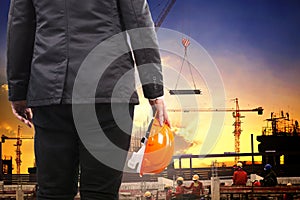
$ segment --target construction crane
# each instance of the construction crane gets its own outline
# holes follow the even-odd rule
[[[240,109],[239,107],[238,98],[236,98],[234,99],[235,103],[235,109],[191,109],[168,109],[168,111],[173,112],[233,112],[233,117],[235,118],[234,127],[234,131],[233,131],[235,139],[234,141],[235,153],[240,153],[240,136],[242,131],[241,126],[241,120],[239,120],[245,116],[241,116],[241,112],[257,112],[259,116],[263,114],[263,109],[262,107],[258,107],[253,109]],[[239,156],[236,156],[235,159],[236,164],[239,160]]]
[[[168,0],[167,4],[165,6],[162,11],[159,15],[157,19],[156,19],[154,23],[155,25],[155,27],[160,27],[163,22],[171,9],[172,8],[176,1],[177,0]]]
[[[5,143],[5,140],[16,140],[16,143],[13,145],[16,146],[16,157],[15,159],[17,167],[17,174],[20,174],[20,169],[22,161],[21,158],[22,153],[21,150],[22,143],[22,139],[33,139],[33,137],[21,137],[21,127],[20,125],[18,126],[17,137],[10,137],[3,135],[1,137],[1,141],[0,146],[1,144],[0,151],[1,149],[0,154],[1,162],[2,160],[2,143]],[[0,172],[2,175],[2,167],[4,167],[1,164],[1,172]],[[0,163],[2,164],[2,162]]]
[[[239,120],[245,116],[241,116],[240,112],[258,112],[259,116],[263,114],[263,109],[262,107],[258,107],[253,109],[239,109],[238,98],[233,99],[235,100],[236,108],[234,109],[168,109],[168,111],[173,112],[233,112],[233,117],[235,118],[234,127],[235,145],[235,151],[236,153],[240,153],[240,145],[241,125],[241,120]],[[156,27],[160,27],[163,22],[171,9],[174,5],[176,1],[177,0],[168,0],[168,1],[164,8],[157,18],[154,23]],[[193,90],[170,90],[170,94],[201,94],[201,91],[197,89]],[[235,162],[238,162],[239,158],[239,156],[235,156]],[[185,39],[185,42],[190,41]],[[188,45],[186,45],[185,47],[184,43],[185,48],[185,50]]]

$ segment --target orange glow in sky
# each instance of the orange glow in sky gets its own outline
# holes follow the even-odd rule
[[[265,65],[259,61],[251,61],[240,55],[233,55],[235,59],[220,56],[215,58],[216,64],[223,67],[219,67],[226,91],[226,108],[234,108],[235,105],[232,99],[238,97],[239,101],[240,109],[248,109],[260,106],[264,107],[264,115],[259,115],[255,112],[243,113],[242,123],[241,146],[241,152],[251,152],[250,139],[250,133],[256,136],[261,134],[262,128],[266,123],[264,120],[269,117],[271,112],[279,112],[282,110],[289,112],[291,117],[295,119],[300,119],[300,105],[298,102],[300,95],[297,91],[297,86],[292,84],[287,86],[273,77],[271,71],[257,71],[253,73],[248,73],[241,68],[240,65]],[[176,145],[175,154],[199,154],[204,138],[209,136],[206,135],[211,122],[211,113],[175,113],[169,112],[173,130],[176,134],[177,145]],[[2,84],[0,96],[1,105],[0,128],[1,133],[10,137],[15,137],[18,125],[22,126],[21,132],[23,137],[33,137],[33,129],[27,128],[15,119],[10,110],[10,105],[7,99],[7,86]],[[203,94],[196,97],[184,97],[172,96],[167,93],[170,88],[165,88],[165,99],[169,108],[178,108],[186,106],[202,108],[211,108],[210,95],[204,80],[205,78],[195,73],[196,81]],[[234,119],[231,112],[225,114],[224,126],[220,135],[216,140],[210,153],[234,152],[234,141],[233,128]],[[150,115],[150,108],[147,100],[143,98],[141,91],[139,91],[141,104],[136,107],[133,135],[136,135],[143,127]],[[21,173],[27,173],[27,168],[34,165],[33,140],[24,140],[21,148],[22,152],[22,158]],[[15,141],[8,140],[2,145],[4,157],[13,156],[14,173],[16,169],[15,158]],[[177,69],[181,59],[167,55],[163,55],[163,62],[164,68],[172,67]],[[169,76],[165,73],[165,83],[174,82],[174,76]],[[207,159],[199,161],[199,164],[209,165],[211,161]],[[232,73],[222,71],[224,67],[228,67],[232,68]],[[188,82],[190,79],[189,74],[185,70],[184,75]],[[257,143],[255,139],[254,149],[257,153]],[[232,161],[233,157],[226,160]],[[145,110],[149,110],[148,114]],[[222,161],[222,159],[217,160]]]
[[[298,2],[294,1],[278,1],[272,3],[265,1],[222,1],[218,3],[211,1],[188,0],[190,2],[177,0],[164,23],[165,27],[170,29],[185,32],[207,48],[208,53],[218,69],[225,90],[225,108],[236,108],[233,99],[238,98],[240,109],[251,109],[262,106],[264,110],[263,115],[259,115],[255,112],[242,112],[243,117],[241,126],[242,130],[240,141],[240,152],[246,153],[251,152],[250,135],[254,133],[254,151],[258,152],[256,136],[262,134],[262,127],[266,125],[265,119],[270,118],[270,112],[280,113],[282,111],[289,113],[291,119],[300,120],[300,87],[299,26],[300,13]],[[196,96],[172,96],[168,94],[168,89],[174,89],[177,78],[177,73],[180,69],[182,58],[162,51],[162,57],[165,87],[165,99],[169,109],[186,108],[216,109],[224,107],[212,107],[212,95],[205,77],[194,69],[203,67],[205,63],[200,58],[193,67],[192,71],[197,87],[202,91],[202,95]],[[205,141],[212,136],[207,133],[214,118],[212,112],[189,112],[185,113],[169,112],[172,128],[175,133],[175,154],[199,154]],[[34,137],[34,130],[22,124],[13,116],[8,98],[5,74],[5,45],[6,21],[1,30],[0,57],[0,135],[5,135],[9,137],[16,137],[18,125],[21,125],[21,137]],[[223,125],[218,137],[213,138],[209,153],[234,152],[234,142],[233,127],[234,119],[231,112],[226,112]],[[136,106],[133,131],[133,136],[142,137],[150,117],[150,108],[148,104],[148,100],[144,99],[139,86],[140,105]],[[24,140],[21,147],[22,153],[21,158],[22,162],[21,173],[27,173],[27,168],[35,165],[34,156],[33,139]],[[13,157],[14,173],[16,173],[15,150],[15,140],[8,140],[2,144],[3,158]],[[186,64],[182,72],[183,79],[179,80],[178,89],[193,88],[192,78]],[[181,50],[183,57],[184,52],[180,40],[174,40],[170,39],[167,43],[173,48]],[[212,163],[210,159],[197,160],[197,165],[207,166]],[[156,1],[149,1],[153,9]],[[191,42],[189,50],[193,48],[195,43]],[[5,4],[8,12],[8,0]],[[226,158],[232,162],[235,158]],[[2,17],[8,13],[0,13]],[[194,59],[202,55],[194,55]],[[222,163],[224,159],[217,158]],[[183,24],[188,28],[184,30]],[[153,11],[155,16],[159,15]]]

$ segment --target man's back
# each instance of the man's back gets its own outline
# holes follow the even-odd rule
[[[92,50],[103,41],[123,31],[143,27],[154,27],[148,7],[144,0],[137,1],[129,0],[91,0],[87,1],[67,0],[63,1],[59,0],[16,0],[12,6],[13,12],[11,11],[8,38],[8,70],[9,85],[12,87],[18,87],[22,86],[22,91],[29,90],[26,94],[19,92],[15,89],[10,95],[10,100],[19,99],[27,99],[27,103],[31,106],[35,106],[64,103],[71,103],[74,82],[79,68],[86,57]],[[92,98],[96,96],[96,102],[101,103],[110,102],[113,90],[117,81],[126,73],[133,68],[133,60],[127,42],[125,35],[121,45],[128,46],[128,52],[120,57],[116,57],[99,85],[102,88],[96,92],[95,96],[85,98]],[[151,59],[148,63],[160,63],[159,55],[156,49],[148,58],[143,58],[142,54],[137,55],[136,61]],[[138,103],[137,94],[131,95],[134,90],[134,80],[129,85],[124,94],[128,93],[132,103]],[[14,70],[18,71],[21,75],[13,80],[10,74],[15,74]],[[16,49],[18,45],[23,47],[21,50]],[[117,56],[112,51],[110,56]],[[139,41],[142,38],[131,38]],[[163,80],[160,76],[155,80]]]
[[[275,186],[279,183],[277,181],[277,177],[274,171],[272,170],[268,170],[267,173],[264,178],[262,182],[263,182],[263,186]]]
[[[248,177],[247,178],[247,173],[243,170],[241,169],[239,169],[235,171],[233,175],[233,184],[236,185],[246,185]]]

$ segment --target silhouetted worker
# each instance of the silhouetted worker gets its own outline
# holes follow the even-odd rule
[[[163,98],[163,81],[160,55],[154,26],[146,0],[12,0],[10,6],[7,40],[7,73],[9,92],[9,97],[14,115],[20,120],[30,127],[34,124],[35,130],[35,153],[38,185],[37,196],[38,200],[73,200],[78,191],[78,176],[80,172],[80,195],[82,200],[93,199],[111,200],[118,199],[118,193],[122,178],[123,170],[130,143],[133,122],[134,106],[139,103],[135,87],[134,66],[136,65],[142,85],[145,98],[149,99],[149,104],[156,108],[160,124],[169,123]]]
[[[265,172],[265,174],[263,180],[261,180],[261,185],[264,186],[276,186],[278,184],[277,179],[276,173],[273,170],[271,165],[270,164],[266,164],[264,168]]]
[[[241,162],[238,162],[236,166],[236,168],[233,174],[233,185],[240,186],[246,186],[247,180],[248,180],[247,173],[243,170],[243,166]]]

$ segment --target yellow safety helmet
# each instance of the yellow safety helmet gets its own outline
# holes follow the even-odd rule
[[[199,180],[199,177],[196,173],[194,176],[193,174],[192,180],[194,181],[195,180]]]
[[[169,164],[171,162],[174,150],[174,137],[173,133],[170,128],[167,124],[160,126],[159,122],[155,117],[151,122],[148,128],[147,134],[145,138],[141,148],[138,152],[134,152],[132,156],[128,162],[128,167],[132,169],[137,169],[136,170],[141,176],[144,174],[157,174],[163,171]],[[136,168],[136,164],[138,167]]]
[[[175,180],[178,181],[184,181],[183,177],[179,177]]]
[[[242,168],[243,166],[244,165],[240,162],[238,162],[236,166]]]
[[[170,189],[172,186],[168,184],[165,184],[164,189]]]
[[[146,191],[144,194],[144,197],[151,197],[152,195],[150,191]]]

